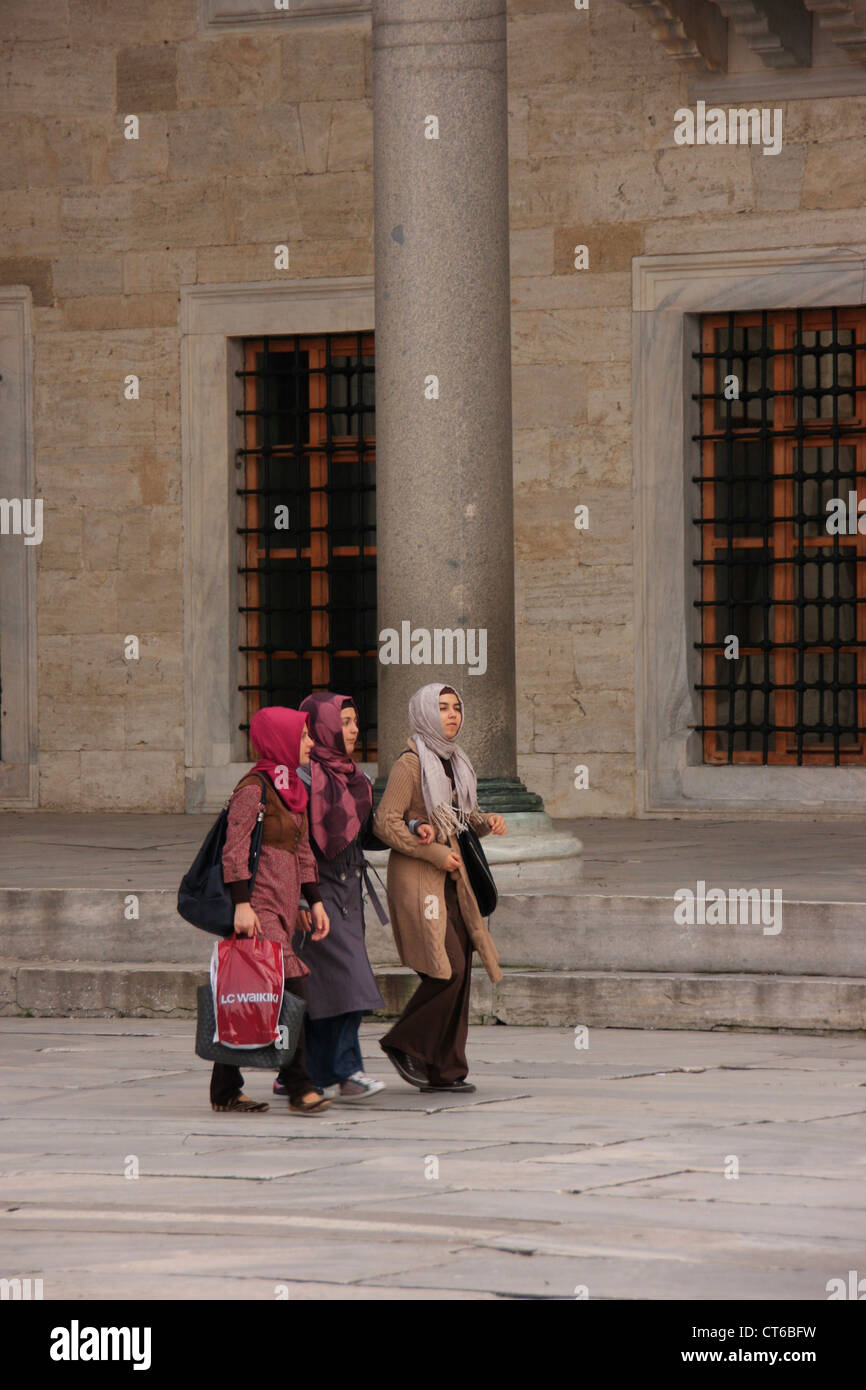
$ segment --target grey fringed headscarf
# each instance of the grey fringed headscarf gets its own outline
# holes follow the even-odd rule
[[[449,834],[462,828],[468,815],[477,808],[477,781],[475,772],[466,753],[444,735],[439,708],[439,698],[442,691],[454,689],[437,682],[426,685],[416,692],[409,701],[410,732],[419,754],[423,798],[430,821],[437,833],[437,840],[447,843]],[[451,802],[451,784],[439,758],[450,758],[458,802],[456,809]],[[454,691],[459,701],[465,721],[465,708],[459,692]]]

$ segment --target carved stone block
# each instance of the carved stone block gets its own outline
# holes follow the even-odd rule
[[[669,55],[676,59],[686,70],[701,73],[727,71],[727,31],[725,21],[710,0],[623,0],[629,7],[644,14],[651,26],[653,35]]]

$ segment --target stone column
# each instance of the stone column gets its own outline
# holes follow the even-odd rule
[[[379,640],[379,772],[385,775],[406,741],[408,697],[418,686],[440,677],[462,693],[467,709],[463,743],[483,783],[481,802],[488,810],[541,811],[541,799],[529,794],[516,777],[510,301],[505,0],[373,0],[378,590],[379,632],[394,631],[401,655],[424,655],[421,631],[462,629],[477,642],[462,665],[444,637],[440,661],[383,665],[384,640]],[[486,640],[486,669],[481,672],[480,641]]]

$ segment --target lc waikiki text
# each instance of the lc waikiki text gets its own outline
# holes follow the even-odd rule
[[[717,107],[708,108],[705,101],[699,100],[696,113],[689,108],[678,108],[674,114],[674,140],[676,145],[749,145],[763,145],[763,155],[778,155],[782,147],[782,126],[783,112],[781,108],[732,108],[727,110]]]
[[[220,1005],[230,1005],[236,1003],[280,1003],[280,996],[275,993],[258,992],[256,993],[222,994],[219,999]]]
[[[381,664],[453,666],[468,666],[468,674],[483,675],[487,668],[487,629],[439,629],[412,628],[409,621],[403,620],[399,632],[392,628],[385,628],[379,632],[379,660]]]

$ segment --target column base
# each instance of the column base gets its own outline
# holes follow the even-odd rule
[[[518,777],[479,777],[478,782],[478,804],[484,812],[494,812],[504,815],[530,815],[534,817],[533,824],[551,823],[545,812],[542,797],[529,791]],[[385,787],[387,778],[376,777],[373,789],[373,805],[377,806]]]
[[[528,791],[520,780],[516,778],[478,778],[478,805],[483,812],[498,812],[506,818],[508,828],[505,837],[485,836],[483,846],[500,893],[543,893],[549,890],[559,892],[574,886],[582,876],[582,842],[572,833],[557,829],[545,811],[541,797]],[[383,870],[386,866],[389,852],[366,851],[366,858],[371,865]],[[385,779],[378,778],[374,786],[374,805],[384,791]]]

